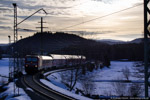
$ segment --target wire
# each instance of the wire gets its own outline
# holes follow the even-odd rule
[[[60,29],[59,30],[59,31],[67,29],[73,27],[86,23],[96,20],[102,18],[107,17],[111,15],[112,15],[125,11],[136,7],[139,6],[143,5],[143,3],[139,4],[128,8],[123,9],[119,11],[114,12],[106,15],[102,16],[89,20],[88,20],[84,22],[83,22],[70,26]]]
[[[4,8],[0,8],[0,10],[14,10],[12,9]]]

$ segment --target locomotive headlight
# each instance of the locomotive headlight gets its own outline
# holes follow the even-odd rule
[[[37,67],[37,65],[34,66]]]

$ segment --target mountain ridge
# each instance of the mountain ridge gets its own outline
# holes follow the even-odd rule
[[[138,38],[134,39],[130,41],[123,41],[119,40],[107,39],[97,40],[95,41],[106,43],[110,45],[119,44],[123,44],[134,43],[138,44],[144,42],[144,38]],[[150,39],[149,40],[150,42]]]

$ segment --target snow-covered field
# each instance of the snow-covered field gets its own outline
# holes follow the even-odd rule
[[[105,67],[102,69],[95,70],[92,72],[87,72],[85,77],[83,78],[88,78],[83,80],[89,80],[87,79],[92,78],[93,86],[94,89],[91,90],[91,94],[95,95],[112,96],[112,95],[119,96],[117,92],[120,89],[116,89],[118,85],[120,85],[122,90],[123,94],[124,96],[128,96],[130,95],[129,93],[131,90],[132,89],[128,87],[130,87],[134,85],[134,84],[139,85],[136,87],[139,87],[141,92],[139,96],[144,96],[144,87],[143,83],[124,83],[106,82],[98,82],[98,80],[127,80],[123,74],[123,69],[129,69],[130,73],[129,78],[129,80],[138,80],[142,81],[144,79],[142,78],[138,78],[136,74],[137,70],[134,69],[136,69],[134,65],[135,65],[136,62],[124,61],[111,61],[111,65],[110,68]],[[67,89],[63,83],[62,82],[61,76],[62,72],[57,72],[59,73],[54,73],[48,76],[48,78],[51,82],[52,83],[57,86],[61,88]],[[78,88],[79,89],[84,90],[82,86],[81,81],[77,81],[77,83],[74,89]],[[70,74],[67,71],[63,73],[67,73]],[[74,93],[75,91],[73,90],[72,92]]]
[[[130,71],[131,75],[129,76],[129,80],[143,80],[140,78],[135,77],[135,72],[138,72],[136,71],[134,66],[135,62],[124,62],[116,61],[112,61],[111,64],[110,68],[106,68],[106,66],[104,69],[100,69],[96,71],[94,71],[95,77],[94,75],[94,80],[127,80],[123,74],[122,70],[126,68],[128,68]],[[94,94],[103,95],[107,96],[114,95],[118,96],[118,94],[116,94],[114,87],[113,82],[96,82],[94,83],[95,85],[95,89],[93,93]],[[124,95],[128,96],[128,90],[126,90],[123,88],[126,93]],[[123,84],[128,85],[132,83],[130,83],[123,83],[120,85],[125,85]],[[140,94],[143,95],[145,94]],[[118,85],[117,83],[116,85]],[[143,86],[142,88],[144,88]]]

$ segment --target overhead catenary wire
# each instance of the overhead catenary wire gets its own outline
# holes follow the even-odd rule
[[[119,11],[118,11],[108,14],[102,16],[89,20],[83,22],[73,25],[57,30],[60,31],[73,27],[86,23],[97,20],[98,19],[99,19],[113,15],[127,10],[137,7],[143,5],[143,3],[140,3],[140,4],[127,8],[123,9]]]

